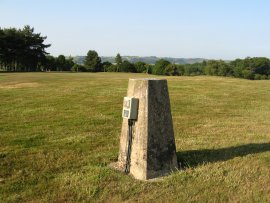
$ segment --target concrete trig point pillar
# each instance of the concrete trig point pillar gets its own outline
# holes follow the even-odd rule
[[[133,126],[133,130],[131,150],[130,161],[130,174],[134,176],[136,179],[145,180],[154,178],[165,175],[178,168],[175,143],[169,97],[167,84],[167,80],[163,79],[152,79],[144,78],[142,79],[130,79],[127,93],[127,97],[134,97],[139,99],[138,112],[138,117]],[[119,155],[117,165],[118,170],[124,170],[127,159],[128,137],[127,133],[128,129],[128,119],[123,118],[122,129],[121,131]]]

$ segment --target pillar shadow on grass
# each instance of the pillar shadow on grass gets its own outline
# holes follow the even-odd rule
[[[178,151],[177,154],[178,160],[181,165],[181,168],[186,168],[195,167],[204,164],[208,163],[212,163],[222,161],[226,161],[232,159],[236,157],[243,157],[252,154],[260,153],[270,151],[270,143],[251,143],[251,144],[229,147],[228,148],[212,149],[193,150],[187,151]]]

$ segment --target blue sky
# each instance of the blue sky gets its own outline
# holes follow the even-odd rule
[[[266,0],[75,0],[0,0],[0,28],[13,27],[20,28],[27,24],[34,27],[36,32],[39,32],[48,37],[46,43],[53,44],[47,51],[56,56],[60,54],[69,55],[86,55],[88,50],[95,50],[102,56],[115,56],[118,52],[122,55],[173,57],[193,58],[198,57],[212,59],[229,59],[260,56],[270,57],[270,1]]]

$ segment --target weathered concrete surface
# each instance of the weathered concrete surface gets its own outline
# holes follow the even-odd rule
[[[127,94],[128,97],[134,97],[139,99],[138,118],[133,127],[133,136],[131,152],[130,174],[134,176],[136,179],[145,180],[155,178],[167,174],[178,167],[172,120],[168,90],[167,81],[162,79],[130,79],[129,82]],[[124,170],[126,162],[127,148],[127,141],[128,121],[127,119],[123,119],[120,141],[120,147],[117,168],[120,170]]]

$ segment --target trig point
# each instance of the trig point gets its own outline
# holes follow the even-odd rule
[[[131,174],[137,179],[146,180],[165,175],[178,168],[174,135],[172,120],[168,90],[167,80],[163,79],[156,79],[144,78],[142,79],[130,79],[128,87],[127,95],[124,99],[123,116],[123,120],[120,141],[120,147],[117,168]]]

